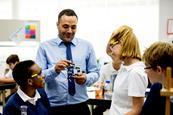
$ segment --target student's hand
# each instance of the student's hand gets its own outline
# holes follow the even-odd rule
[[[74,78],[77,84],[82,85],[86,82],[86,74],[84,73],[78,73],[74,75]]]
[[[69,67],[71,63],[72,65],[72,62],[68,60],[60,60],[60,61],[56,63],[55,67],[55,71],[58,73],[59,73],[63,70],[64,70],[68,67]]]

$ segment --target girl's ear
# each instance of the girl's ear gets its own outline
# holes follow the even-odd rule
[[[56,23],[57,29],[59,25],[59,24],[58,20]]]
[[[29,85],[33,85],[33,80],[32,79],[28,79],[27,81]]]

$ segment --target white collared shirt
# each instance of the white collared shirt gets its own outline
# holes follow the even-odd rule
[[[143,62],[139,62],[132,64],[128,66],[123,65],[121,70],[118,74],[114,83],[114,89],[112,97],[112,101],[110,109],[109,115],[123,115],[128,112],[132,109],[133,102],[132,101],[132,97],[145,97],[145,91],[147,87],[148,83],[148,79],[144,69],[145,66]]]
[[[25,94],[20,88],[20,86],[17,91],[18,94],[25,103],[27,101],[34,105],[36,105],[36,101],[40,98],[41,98],[41,97],[37,90],[36,89],[36,93],[34,97],[32,98]]]
[[[12,70],[11,69],[5,74],[5,78],[13,78],[12,74]]]
[[[100,68],[100,76],[98,81],[96,82],[99,83],[103,82],[104,84],[108,79],[110,82],[111,88],[113,91],[114,81],[115,79],[117,74],[118,74],[122,67],[122,64],[119,69],[120,70],[115,70],[113,66],[112,62],[110,62],[104,65]]]

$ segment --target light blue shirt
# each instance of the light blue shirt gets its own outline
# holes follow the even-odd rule
[[[98,70],[96,58],[94,50],[92,45],[88,42],[84,40],[78,38],[74,38],[72,41],[71,49],[72,53],[73,62],[75,65],[80,67],[82,71],[85,71],[86,75],[86,82],[82,85],[75,83],[76,92],[74,96],[69,95],[68,92],[67,70],[64,70],[59,73],[56,73],[55,68],[55,64],[59,61],[63,59],[66,59],[66,47],[62,42],[61,38],[56,38],[49,41],[45,42],[42,43],[39,48],[37,54],[36,61],[38,65],[42,68],[46,83],[45,89],[49,99],[51,106],[58,106],[62,105],[75,104],[87,101],[88,99],[87,90],[86,92],[86,87],[91,85],[98,80],[99,76],[99,70]]]

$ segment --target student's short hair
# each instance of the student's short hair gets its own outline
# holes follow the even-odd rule
[[[143,58],[142,58],[146,64],[148,64],[154,69],[156,69],[157,66],[161,66],[161,67],[166,69],[167,66],[168,68],[168,66],[172,68],[173,69],[173,45],[169,43],[163,42],[159,41],[161,42],[156,42],[154,43],[148,48],[144,51]],[[173,72],[173,70],[171,71]]]
[[[35,64],[35,62],[31,60],[25,60],[27,61],[22,61],[16,64],[16,65],[13,70],[12,74],[14,79],[19,86],[23,86],[27,84],[27,79],[31,77],[32,73],[31,67]]]
[[[19,62],[19,58],[18,55],[14,54],[11,54],[6,60],[6,62],[7,64]]]
[[[124,25],[118,28],[118,29],[114,31],[109,41],[109,46],[113,46],[118,43],[120,43],[122,47],[120,53],[120,59],[124,60],[126,58],[135,58],[141,60],[141,55],[140,50],[139,43],[137,39],[137,38],[133,32],[133,29],[128,26]],[[109,53],[109,50],[107,50],[107,53]]]
[[[76,16],[77,20],[78,18],[78,17],[76,13],[75,14],[74,10],[70,9],[65,9],[61,11],[58,16],[58,22],[59,24],[60,19],[63,15],[70,16]]]

